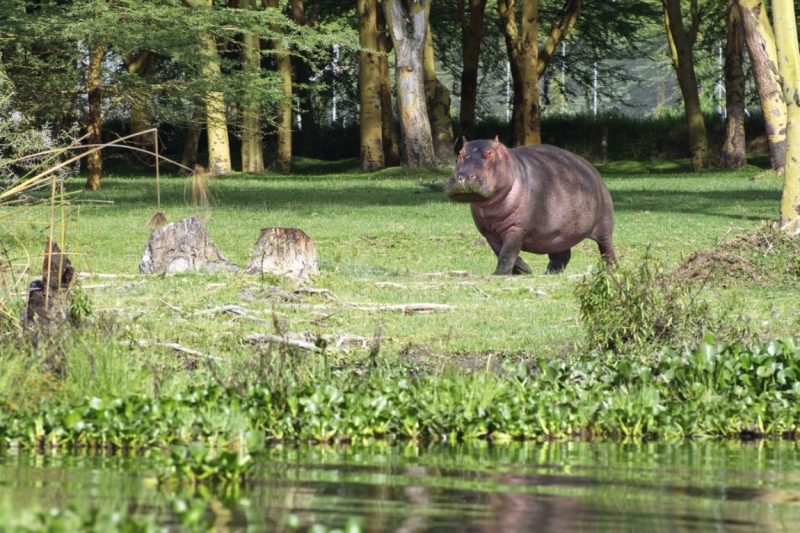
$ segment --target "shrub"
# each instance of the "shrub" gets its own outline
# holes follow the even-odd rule
[[[580,318],[586,329],[588,343],[592,349],[610,350],[619,353],[632,352],[650,345],[692,345],[709,332],[718,336],[739,339],[749,336],[747,322],[729,305],[721,312],[714,310],[708,302],[699,297],[703,286],[697,283],[682,283],[665,274],[662,263],[646,255],[635,268],[621,266],[611,269],[600,266],[578,284],[576,291],[580,309]]]

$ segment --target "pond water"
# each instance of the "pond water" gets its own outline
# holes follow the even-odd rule
[[[707,531],[800,531],[800,445],[791,441],[731,442],[703,441],[674,443],[547,442],[495,446],[485,443],[452,445],[376,444],[365,446],[272,447],[260,455],[252,480],[237,493],[224,495],[206,491],[196,495],[207,500],[206,516],[218,531],[289,531],[290,526],[305,530],[314,525],[342,528],[356,520],[365,531],[521,531],[554,532],[605,531],[614,532]],[[150,457],[39,455],[7,452],[0,454],[0,505],[18,512],[26,508],[74,507],[84,509],[124,510],[138,516],[155,515],[160,523],[179,529],[168,502],[175,495],[159,489],[154,481],[157,461]]]

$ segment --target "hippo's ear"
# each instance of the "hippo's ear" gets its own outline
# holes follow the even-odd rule
[[[493,141],[493,147],[495,148],[499,147],[500,143],[499,139],[499,135],[496,135],[495,139]]]

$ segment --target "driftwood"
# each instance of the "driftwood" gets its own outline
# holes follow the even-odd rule
[[[75,270],[66,254],[62,253],[57,244],[47,239],[44,258],[42,279],[34,281],[29,285],[26,319],[29,322],[35,321],[45,326],[55,320],[64,319],[68,316],[69,296],[69,289],[75,277]]]
[[[294,346],[315,352],[321,352],[322,350],[314,344],[309,342],[298,340],[276,335],[268,334],[259,334],[254,334],[246,335],[245,340],[249,342],[269,342],[289,345]]]
[[[155,230],[145,245],[145,251],[138,266],[142,274],[155,274],[206,271],[204,272],[231,271],[238,271],[239,267],[225,260],[208,235],[203,222],[199,217],[193,216],[174,223],[168,224]]]
[[[259,237],[254,246],[253,254],[245,270],[246,274],[256,275],[263,274],[270,274],[289,277],[298,280],[305,280],[320,273],[314,244],[308,236],[300,229],[275,227],[262,229]]]

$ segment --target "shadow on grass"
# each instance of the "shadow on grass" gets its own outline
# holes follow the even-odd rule
[[[746,214],[748,218],[754,219],[775,217],[780,204],[781,190],[755,190],[743,189],[716,191],[687,191],[658,189],[660,190],[622,190],[612,191],[615,212],[640,212],[644,211],[666,213],[693,213],[725,218],[741,219]],[[732,206],[739,206],[737,211],[732,210]]]

